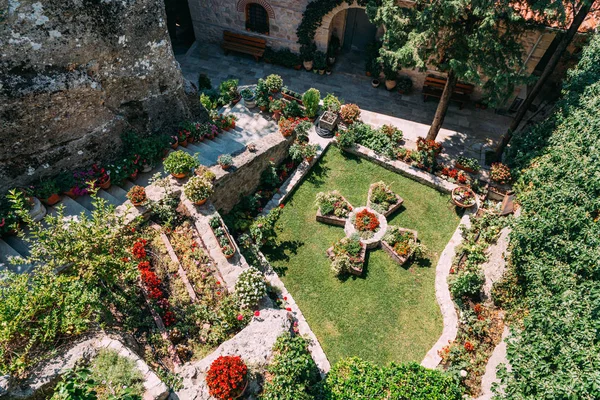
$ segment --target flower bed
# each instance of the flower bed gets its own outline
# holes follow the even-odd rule
[[[347,237],[342,239],[327,250],[328,255],[332,261],[331,267],[336,275],[340,275],[344,273],[350,273],[356,275],[362,275],[366,254],[366,246],[362,244],[357,236]]]
[[[415,253],[420,247],[417,241],[417,231],[393,226],[388,226],[388,230],[381,243],[382,247],[390,256],[393,259],[401,265],[404,265]]]
[[[375,233],[379,231],[380,227],[380,223],[378,218],[375,214],[365,209],[356,212],[353,223],[355,228],[363,239],[369,239],[373,237]]]
[[[219,217],[215,215],[209,222],[212,231],[221,249],[221,251],[226,258],[231,258],[235,255],[236,249],[235,245],[225,225]]]
[[[316,195],[316,205],[318,208],[316,219],[319,222],[342,227],[345,226],[347,217],[353,209],[350,203],[337,191],[333,191],[327,193],[321,192]]]
[[[369,189],[367,205],[370,208],[388,217],[396,211],[402,206],[403,200],[400,196],[393,192],[384,182],[380,181],[371,185]]]

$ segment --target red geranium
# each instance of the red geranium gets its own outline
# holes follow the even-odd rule
[[[139,260],[145,259],[147,255],[145,249],[147,242],[146,240],[139,238],[134,244],[134,245],[132,249],[132,253],[135,258]]]
[[[474,350],[474,348],[473,343],[472,345],[469,341],[465,342],[464,347],[466,351],[470,352]]]
[[[374,231],[378,228],[380,224],[378,219],[376,215],[369,211],[365,209],[356,214],[355,228],[360,231]]]
[[[220,356],[212,363],[206,377],[206,381],[209,388],[209,394],[218,399],[231,399],[240,394],[244,387],[244,383],[246,379],[248,370],[246,365],[239,356]]]

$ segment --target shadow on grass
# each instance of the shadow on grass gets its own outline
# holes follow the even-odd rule
[[[268,246],[263,249],[263,253],[267,256],[275,272],[280,276],[284,276],[287,269],[287,267],[279,266],[274,265],[274,263],[280,261],[285,262],[289,262],[291,256],[285,253],[290,253],[296,255],[299,248],[306,243],[296,240],[291,241],[285,241],[279,242],[275,245]]]
[[[311,170],[306,178],[306,181],[311,183],[316,187],[320,187],[325,183],[329,173],[331,169],[327,167],[325,162],[321,159],[318,163],[315,164]]]

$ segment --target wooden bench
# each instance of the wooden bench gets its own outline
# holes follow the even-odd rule
[[[422,91],[423,95],[423,100],[425,101],[430,97],[441,98],[447,79],[443,77],[439,77],[431,75],[428,75],[425,80]],[[464,104],[470,100],[470,96],[474,90],[474,85],[461,83],[457,83],[454,89],[450,100],[459,103],[459,108],[462,109]]]
[[[266,45],[266,41],[265,39],[238,34],[227,31],[224,31],[223,36],[223,41],[222,46],[226,53],[227,54],[229,50],[252,55],[257,60],[264,55]]]

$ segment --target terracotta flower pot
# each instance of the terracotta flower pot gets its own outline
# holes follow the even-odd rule
[[[312,157],[305,158],[306,162],[309,164],[314,160],[314,156],[310,156]]]
[[[234,121],[232,121],[231,125],[231,129],[235,129],[236,126],[236,122]]]
[[[266,106],[259,106],[259,108],[261,112],[265,112],[266,110]]]
[[[300,70],[302,67],[302,65],[300,64],[296,65],[294,67],[295,70]]]
[[[205,199],[198,201],[194,202],[195,205],[200,206],[206,203],[207,199]]]
[[[178,148],[179,143],[177,142],[172,144],[171,143],[171,148],[175,150],[176,149]]]
[[[189,144],[194,143],[195,141],[194,137],[190,136],[187,140]]]
[[[231,101],[232,104],[235,105],[241,100],[241,95],[239,95],[239,96]]]
[[[45,199],[41,199],[41,201],[45,204],[49,206],[51,206],[55,204],[61,200],[61,196],[55,193]]]
[[[98,185],[100,186],[99,187],[105,190],[109,188],[110,188],[111,184],[111,180],[109,176],[109,179],[103,183]]]
[[[395,88],[397,84],[397,81],[395,80],[385,80],[385,85],[387,90],[391,90]]]
[[[185,178],[186,174],[187,173],[182,173],[174,174],[176,173],[171,173],[172,176],[178,179],[180,179]]]
[[[228,170],[231,166],[232,165],[220,165],[223,170]]]
[[[72,188],[67,191],[63,193],[72,199],[78,198],[77,197],[74,192],[74,188]]]
[[[372,74],[370,73],[372,72],[366,71],[366,75],[367,77],[371,77]]]
[[[279,120],[281,116],[281,111],[278,110],[278,111],[273,112],[273,118],[275,121],[279,121]]]
[[[228,259],[232,258],[235,254],[235,252],[229,255],[225,255],[225,258]],[[243,393],[243,391],[240,393],[241,394],[233,398],[239,398]],[[245,388],[244,389],[245,391]]]
[[[141,206],[146,200],[146,198],[143,199],[143,200],[136,202],[132,200],[129,201],[132,203],[132,205],[137,206]]]
[[[188,140],[187,139],[181,142],[179,142],[180,145],[184,147],[187,147],[188,143]]]
[[[137,179],[138,173],[140,171],[136,170],[134,173],[130,174],[129,179],[133,181],[133,180]]]

